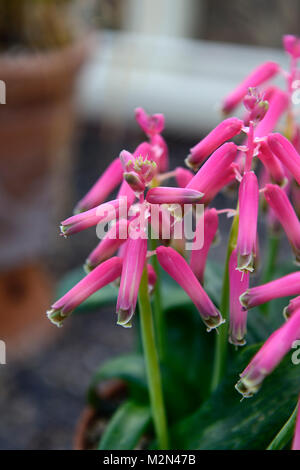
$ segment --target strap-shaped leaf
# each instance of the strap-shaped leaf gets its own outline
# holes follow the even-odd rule
[[[256,351],[257,347],[252,346],[247,348],[240,354],[233,370],[208,401],[203,404],[197,412],[185,419],[174,428],[173,439],[176,446],[182,449],[226,449],[231,450],[266,449],[292,413],[297,401],[300,387],[300,367],[292,364],[290,353],[281,364],[265,381],[261,389],[254,397],[240,401],[240,397],[234,388],[238,375],[247,364]]]
[[[111,419],[100,441],[98,449],[101,450],[130,450],[135,448],[146,429],[148,428],[151,421],[151,412],[149,406],[140,404],[132,401],[127,401],[119,407]]]
[[[120,357],[118,357],[104,363],[95,373],[92,378],[88,393],[88,401],[92,406],[96,406],[99,400],[96,390],[97,385],[102,381],[113,379],[122,379],[127,383],[130,389],[131,396],[137,397],[141,400],[147,400],[148,394],[144,363],[142,356],[133,354]]]

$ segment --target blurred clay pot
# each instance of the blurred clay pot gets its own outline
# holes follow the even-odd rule
[[[74,450],[97,450],[99,445],[100,440],[110,420],[117,409],[128,397],[128,387],[125,381],[118,379],[111,379],[101,383],[94,391],[93,404],[86,407],[83,411],[79,419],[76,429],[74,439]],[[138,450],[147,449],[153,438],[152,433],[146,432],[141,436],[134,450]]]
[[[127,393],[127,387],[125,381],[114,379],[112,379],[105,382],[96,390],[97,396],[97,408],[90,405],[83,410],[76,427],[74,439],[74,450],[93,450],[97,449],[101,436],[105,430],[109,420],[119,405],[126,399]]]
[[[60,151],[70,143],[74,122],[72,102],[74,83],[87,52],[87,43],[81,43],[51,52],[25,54],[14,56],[9,54],[0,56],[1,79],[6,83],[6,105],[0,105],[0,183],[11,196],[20,197],[29,192],[36,179],[42,177],[50,171],[54,171],[62,157]]]
[[[0,79],[6,83],[6,104],[0,104],[0,305],[14,320],[14,327],[5,327],[6,320],[12,322],[6,315],[2,315],[1,320],[2,332],[6,331],[9,336],[22,327],[40,319],[45,323],[45,307],[53,299],[52,283],[47,281],[41,261],[44,255],[49,255],[49,248],[54,239],[52,226],[56,237],[59,215],[68,201],[70,182],[69,177],[70,161],[70,150],[75,123],[73,105],[74,85],[79,71],[87,55],[90,43],[83,42],[52,51],[40,53],[4,54],[0,55]],[[19,318],[20,328],[15,325]],[[39,288],[33,284],[41,284]]]

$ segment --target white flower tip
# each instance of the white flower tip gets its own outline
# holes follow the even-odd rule
[[[48,318],[50,322],[60,328],[61,327],[63,326],[63,322],[66,317],[66,315],[62,314],[61,310],[51,309],[47,311],[46,312],[47,318]]]
[[[199,167],[200,166],[195,163],[191,161],[192,157],[192,156],[193,155],[189,154],[184,161],[185,161],[186,166],[194,171],[197,171]]]

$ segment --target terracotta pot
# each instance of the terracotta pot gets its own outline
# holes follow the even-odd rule
[[[6,342],[9,359],[8,357],[8,362],[17,357],[23,357],[33,353],[42,346],[45,346],[45,341],[51,338],[55,331],[45,315],[45,311],[49,306],[52,300],[52,284],[45,270],[38,263],[30,262],[32,263],[1,273],[0,274],[0,304],[1,302],[0,317],[1,333],[0,338]]]
[[[121,380],[110,380],[103,383],[97,391],[101,405],[101,411],[88,405],[83,411],[79,419],[75,433],[74,442],[74,450],[86,450],[97,449],[99,440],[104,431],[109,420],[117,407],[125,398],[127,394],[127,387],[125,382]]]
[[[59,51],[40,54],[23,55],[15,57],[7,55],[0,57],[1,80],[6,83],[6,104],[0,106],[0,185],[10,194],[15,197],[20,197],[29,192],[34,181],[55,169],[62,150],[69,146],[74,126],[74,119],[72,101],[74,83],[87,52],[87,43],[72,46]]]
[[[73,106],[73,91],[76,78],[90,47],[90,41],[82,43],[51,52],[24,54],[16,56],[5,54],[0,55],[0,79],[6,82],[6,104],[0,104],[0,269],[0,301],[1,309],[8,308],[9,317],[5,314],[1,316],[1,340],[5,331],[9,331],[9,336],[32,323],[36,326],[38,316],[41,324],[45,323],[45,308],[53,298],[52,285],[39,260],[55,250],[51,245],[57,232],[56,228],[71,192],[66,189],[71,187],[69,176],[70,164],[70,151],[75,122]],[[23,276],[22,295],[18,297],[18,286],[20,286],[20,272]],[[11,320],[15,326],[11,329]],[[14,295],[17,301],[13,301]]]
[[[115,379],[104,381],[96,390],[98,407],[87,406],[83,411],[79,419],[75,433],[74,442],[74,450],[96,450],[102,435],[104,432],[112,416],[121,404],[128,396],[128,390],[127,385],[123,380]],[[137,450],[147,449],[153,439],[153,435],[145,433],[140,439],[135,448]]]

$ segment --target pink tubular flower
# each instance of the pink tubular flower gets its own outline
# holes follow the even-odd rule
[[[190,266],[195,275],[202,285],[204,281],[204,274],[206,263],[207,256],[211,245],[215,237],[216,233],[218,229],[218,214],[216,209],[212,208],[213,209],[206,209],[203,216],[205,220],[200,220],[196,228],[195,234],[195,238],[193,244],[195,246],[197,246],[199,236],[201,237],[202,233],[202,229],[204,229],[203,238],[203,246],[199,249],[192,248],[190,262]]]
[[[230,256],[229,267],[230,298],[230,315],[229,338],[229,342],[237,346],[241,346],[246,343],[245,338],[247,327],[247,311],[241,305],[239,299],[240,295],[249,287],[249,273],[242,273],[237,270],[237,252],[235,248]]]
[[[297,36],[291,35],[284,35],[283,38],[283,45],[285,50],[292,58],[297,59],[300,57],[300,40]]]
[[[147,136],[151,137],[162,132],[164,128],[165,122],[163,114],[158,114],[148,115],[143,108],[140,107],[135,109],[135,117],[137,122],[143,131],[145,132]]]
[[[264,117],[258,124],[254,132],[254,137],[264,137],[274,130],[279,120],[283,113],[287,110],[289,103],[289,98],[287,93],[277,88],[273,93],[272,97],[269,103],[269,107]]]
[[[124,180],[121,185],[117,196],[117,199],[123,201],[121,200],[127,201],[127,207],[129,208],[134,202],[136,198],[136,196],[133,190],[132,189],[125,180]]]
[[[151,264],[147,264],[148,280],[148,290],[150,295],[153,293],[157,279],[157,275],[155,271],[155,270]]]
[[[101,222],[108,222],[117,218],[120,212],[123,211],[126,215],[128,208],[128,202],[126,198],[121,198],[103,204],[99,206],[84,212],[75,215],[61,222],[61,226],[60,227],[62,235],[66,237],[79,232],[88,228],[96,225]]]
[[[200,202],[203,195],[204,194],[193,189],[185,188],[161,187],[150,188],[146,196],[146,199],[149,203],[154,204],[191,204],[195,203]]]
[[[299,264],[300,260],[300,223],[298,218],[290,202],[288,197],[283,189],[276,185],[271,184],[267,184],[264,189],[264,195],[266,200],[270,206],[273,210],[276,216],[279,220],[288,238],[293,250],[295,254],[296,260]]]
[[[109,166],[93,186],[86,195],[86,196],[79,201],[75,208],[74,213],[79,213],[93,208],[103,203],[110,193],[121,183],[123,176],[123,171],[122,166],[120,161],[117,157]]]
[[[260,85],[268,80],[278,73],[280,68],[278,64],[274,62],[266,62],[256,68],[244,79],[242,83],[235,88],[225,99],[223,103],[222,109],[224,113],[228,113],[232,111],[243,99],[247,92],[249,87],[256,87]]]
[[[283,167],[281,163],[275,155],[271,151],[267,143],[264,141],[260,143],[258,157],[262,162],[269,173],[273,181],[281,186],[286,180]]]
[[[248,113],[247,120],[249,126],[251,120],[256,123],[261,121],[264,117],[269,107],[269,103],[263,99],[262,95],[258,92],[256,88],[248,88],[248,92],[243,101],[244,106],[248,110],[249,114]]]
[[[235,171],[232,165],[236,156],[237,148],[235,144],[231,142],[224,144],[216,150],[198,171],[186,187],[187,188],[197,190],[205,194],[204,195],[201,202],[205,204],[209,203],[223,187],[235,178]]]
[[[267,141],[271,150],[281,162],[292,174],[298,183],[300,185],[300,157],[298,153],[292,144],[285,137],[278,133],[276,133],[269,135]]]
[[[190,149],[190,153],[185,161],[188,166],[194,169],[198,169],[202,162],[214,151],[221,145],[232,138],[236,135],[240,133],[243,126],[243,121],[237,118],[233,117],[227,119],[223,121],[212,131],[194,147]]]
[[[138,145],[133,154],[133,156],[135,159],[141,157],[142,157],[143,160],[147,159],[152,160],[153,158],[151,145],[147,142],[142,142],[142,143]]]
[[[235,388],[245,397],[250,397],[258,391],[265,377],[269,375],[281,361],[284,356],[291,348],[294,341],[300,338],[300,310],[297,310],[288,321],[271,335],[251,361],[244,371],[240,375],[240,379]]]
[[[288,319],[296,310],[300,309],[300,296],[296,296],[298,297],[293,298],[285,308],[284,307],[283,314],[286,319]]]
[[[163,268],[185,291],[189,296],[197,308],[203,321],[207,327],[208,331],[219,326],[223,321],[221,314],[214,305],[198,281],[188,264],[181,255],[180,255],[173,249],[169,247],[164,247],[160,246],[156,250],[157,257],[160,264]]]
[[[238,265],[237,269],[241,271],[253,271],[256,252],[257,230],[258,205],[259,201],[259,191],[257,178],[253,171],[249,171],[244,174],[239,190],[239,224],[237,244],[238,260]]]
[[[300,295],[300,271],[298,272],[294,272],[278,279],[262,285],[255,287],[249,289],[241,295],[240,300],[241,304],[247,309],[250,309],[274,299],[282,297]]]
[[[124,179],[128,184],[132,190],[136,195],[143,193],[146,187],[145,184],[140,177],[136,172],[132,171],[133,172],[128,172],[124,173]]]
[[[292,450],[300,450],[300,397],[299,395],[298,404],[298,409],[297,413],[296,424],[295,429],[293,442],[292,446]]]
[[[156,134],[150,138],[150,142],[152,153],[153,158],[156,163],[158,167],[159,172],[166,172],[168,169],[169,165],[169,161],[168,148],[166,143],[163,137],[159,134]]]
[[[65,319],[72,313],[74,309],[87,299],[90,296],[103,287],[117,279],[121,275],[122,267],[122,260],[118,257],[113,257],[103,263],[85,277],[60,299],[54,303],[49,311],[47,311],[47,315],[50,321],[60,327]]]
[[[128,235],[128,229],[129,221],[126,219],[122,219],[112,226],[105,236],[91,253],[88,257],[85,264],[85,270],[88,272],[92,271],[93,269],[104,261],[111,257],[127,239]]]
[[[177,167],[175,170],[175,178],[178,186],[182,188],[186,187],[193,177],[194,176],[192,172],[189,170],[181,167]]]
[[[118,324],[126,328],[131,327],[131,319],[135,311],[136,307],[138,292],[141,278],[146,258],[147,250],[147,240],[143,238],[132,239],[130,238],[126,244],[126,249],[123,264],[120,287],[117,302],[117,306],[116,308],[118,316]]]

